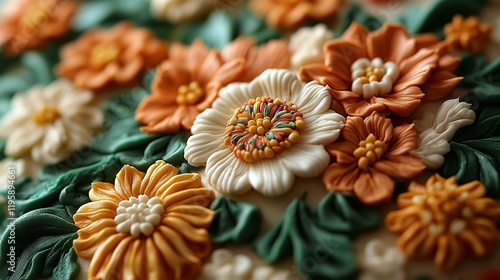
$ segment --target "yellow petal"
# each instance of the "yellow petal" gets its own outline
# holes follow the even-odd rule
[[[134,167],[127,165],[125,165],[119,172],[116,176],[115,183],[115,190],[118,194],[122,200],[127,200],[131,197],[134,196],[133,193],[138,193],[143,179],[145,174]]]
[[[177,175],[178,171],[175,167],[170,164],[165,163],[164,161],[159,160],[152,164],[148,169],[141,183],[140,188],[138,193],[133,192],[135,196],[141,194],[145,194],[150,197],[154,196],[158,196],[157,191],[160,187],[164,186],[171,178]]]

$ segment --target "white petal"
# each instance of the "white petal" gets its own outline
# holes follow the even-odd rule
[[[324,86],[319,85],[317,82],[313,81],[308,83],[304,86],[300,92],[296,93],[292,101],[299,109],[304,115],[308,115],[313,117],[316,114],[320,114],[325,112],[329,110],[331,105],[332,99],[331,95]]]
[[[235,156],[229,148],[225,148],[214,153],[208,158],[205,172],[210,185],[222,193],[229,194],[243,194],[252,189],[249,181],[248,164],[235,157]]]
[[[234,109],[242,107],[249,100],[263,95],[260,89],[258,81],[257,83],[258,77],[249,83],[233,83],[223,88],[219,92],[219,96],[214,102],[212,107],[216,110],[228,115],[225,117],[227,118],[222,119],[224,126],[227,120],[233,113]]]
[[[299,143],[288,149],[279,155],[281,163],[296,176],[304,178],[311,178],[320,175],[328,165],[330,161],[329,155],[323,145],[314,145]]]
[[[271,159],[267,160],[263,160],[250,164],[249,169],[249,179],[252,186],[255,190],[266,196],[271,197],[279,196],[289,191],[293,184],[295,177],[293,173],[282,164],[280,160]]]
[[[195,134],[189,137],[187,143],[184,153],[184,156],[188,163],[194,166],[201,166],[206,165],[208,160],[211,155],[218,151],[225,149],[229,150],[223,142],[223,135],[218,137],[214,136],[213,134],[207,133],[198,133],[200,134]]]
[[[342,115],[335,113],[331,110],[323,114],[314,116],[305,116],[304,118],[305,126],[301,132],[301,143],[315,144],[319,144],[326,145],[335,141],[336,141],[340,134],[340,132],[344,125],[345,119]]]
[[[266,96],[270,97],[274,99],[278,98],[282,101],[293,101],[295,96],[299,94],[302,88],[302,84],[297,78],[295,73],[287,70],[268,69],[259,76],[254,81],[258,83],[260,88],[260,92],[259,96]]]
[[[18,157],[29,154],[29,152],[33,146],[38,145],[42,140],[44,136],[45,129],[41,127],[37,127],[33,124],[28,122],[11,133],[8,137],[6,143],[5,151],[6,155],[14,157]]]
[[[236,107],[230,107],[223,105],[219,104],[217,108],[211,108],[207,109],[196,117],[190,132],[194,134],[204,132],[213,133],[217,135],[224,134],[225,129],[227,122],[232,115]],[[243,102],[239,107],[244,104]]]

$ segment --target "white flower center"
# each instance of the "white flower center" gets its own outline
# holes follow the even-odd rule
[[[392,62],[383,62],[381,58],[375,58],[371,61],[366,58],[360,58],[351,65],[351,76],[353,81],[352,86],[352,91],[361,95],[366,99],[376,96],[389,93],[392,89],[393,84],[399,75],[399,70],[396,64]]]
[[[142,233],[145,237],[150,236],[153,232],[155,227],[159,225],[163,214],[165,210],[159,197],[154,197],[150,198],[146,195],[140,195],[137,197],[130,197],[129,200],[122,200],[117,208],[117,215],[114,220],[117,223],[116,230],[123,233],[130,233],[133,237],[137,237]]]

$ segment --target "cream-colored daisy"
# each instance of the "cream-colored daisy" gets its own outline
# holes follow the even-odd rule
[[[296,176],[307,178],[319,176],[329,163],[330,158],[323,146],[336,140],[344,123],[344,117],[330,110],[331,96],[325,88],[314,82],[303,85],[292,72],[285,70],[267,70],[250,83],[231,84],[221,90],[218,98],[211,108],[198,115],[191,130],[193,135],[188,139],[185,156],[189,163],[196,166],[207,165],[205,170],[209,184],[220,192],[228,194],[242,194],[254,189],[266,196],[278,196],[284,194],[291,188]]]
[[[61,161],[71,153],[89,145],[96,131],[102,126],[104,117],[102,110],[99,105],[92,102],[93,96],[92,92],[76,89],[70,82],[63,80],[59,80],[46,87],[40,86],[33,87],[26,94],[18,94],[13,98],[11,111],[5,117],[0,127],[0,135],[6,139],[6,145],[5,152],[7,156],[17,158],[25,157],[33,159],[36,164],[52,164]]]

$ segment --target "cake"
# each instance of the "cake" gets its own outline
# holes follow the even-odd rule
[[[474,0],[467,1],[433,0],[422,1],[260,0],[241,1],[219,0],[128,0],[15,0],[1,1],[0,36],[0,173],[3,187],[0,192],[2,236],[0,242],[1,279],[194,279],[205,280],[290,279],[373,280],[440,279],[500,280],[500,246],[498,241],[500,214],[500,117],[497,3]]]

